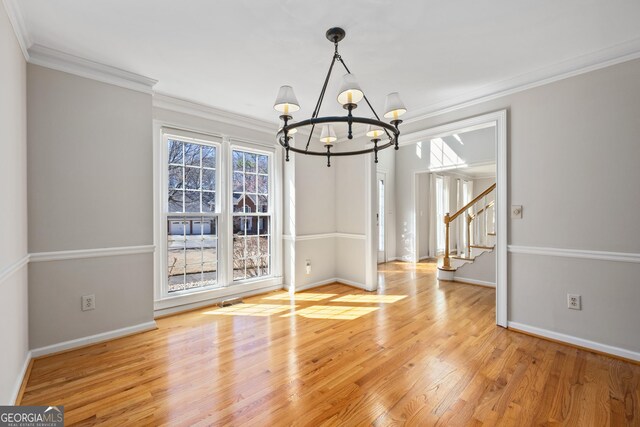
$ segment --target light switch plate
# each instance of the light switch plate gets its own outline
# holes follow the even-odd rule
[[[521,219],[522,217],[522,205],[512,205],[511,208],[511,218],[514,219]]]

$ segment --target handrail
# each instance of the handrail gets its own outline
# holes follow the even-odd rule
[[[449,216],[449,222],[453,221],[454,220],[465,211],[480,200],[482,198],[488,194],[493,190],[496,188],[496,182],[489,187],[460,209],[455,213],[453,215]]]
[[[470,216],[472,220],[474,219],[484,211],[489,208],[493,206],[494,206],[495,201],[492,201],[484,207],[478,211],[472,214],[470,214]]]
[[[447,212],[444,217],[445,229],[445,252],[441,269],[450,271],[455,270],[451,267],[450,260],[450,254],[449,250],[450,240],[450,223],[454,220],[460,215],[496,188],[496,183],[494,183],[459,210],[451,216]],[[469,221],[470,216],[468,216],[467,219]],[[467,230],[467,236],[468,234],[468,228]]]

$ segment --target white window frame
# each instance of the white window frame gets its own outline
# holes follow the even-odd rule
[[[154,206],[154,309],[161,314],[179,311],[194,304],[203,304],[210,300],[214,301],[225,298],[274,289],[282,286],[282,259],[283,254],[282,233],[283,222],[282,215],[282,189],[278,182],[282,182],[283,172],[283,150],[277,145],[264,141],[247,140],[214,133],[205,129],[197,129],[161,120],[153,120],[154,142],[153,147],[154,169],[154,186],[153,190]],[[167,244],[165,195],[168,183],[168,173],[167,146],[164,142],[164,133],[210,142],[219,146],[216,161],[216,209],[218,216],[218,287],[167,294]],[[232,161],[231,154],[234,149],[269,155],[270,165],[269,188],[271,224],[271,258],[270,275],[233,282],[232,241],[233,237],[232,186]]]
[[[233,254],[231,253],[229,257],[229,285],[234,286],[250,283],[270,278],[274,276],[274,243],[275,239],[274,234],[275,225],[274,204],[275,200],[274,193],[275,189],[274,185],[275,167],[274,151],[260,149],[249,146],[241,141],[233,140],[229,150],[229,169],[230,177],[233,173],[232,154],[234,150],[246,152],[258,155],[266,155],[268,159],[268,164],[269,176],[268,183],[269,189],[268,200],[269,212],[259,212],[257,208],[255,212],[246,212],[244,208],[241,216],[256,218],[256,220],[261,216],[269,216],[271,229],[269,234],[270,244],[270,275],[242,279],[233,281]],[[228,200],[230,208],[228,210],[228,232],[231,239],[231,246],[233,243],[233,219],[234,215],[233,208],[233,179],[229,179],[227,187],[229,195]]]

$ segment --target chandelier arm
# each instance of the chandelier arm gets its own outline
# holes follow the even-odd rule
[[[337,42],[336,45],[336,52],[333,57],[326,77],[319,97],[316,106],[312,115],[312,118],[316,118],[318,116],[326,90],[332,71],[334,65],[336,60],[339,56],[337,53]],[[315,126],[314,124],[309,135],[306,145],[305,150],[308,150]]]
[[[373,113],[377,120],[381,120],[369,101],[367,97],[363,91],[363,97],[369,107]],[[347,73],[351,74],[350,70],[349,69],[344,61],[341,56],[338,57],[339,61],[340,61],[347,72]],[[386,133],[387,137],[391,139],[391,135],[387,129],[384,129],[385,133]]]

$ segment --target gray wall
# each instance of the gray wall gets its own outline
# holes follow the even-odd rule
[[[26,64],[3,5],[0,7],[0,145],[2,149],[0,157],[0,180],[3,184],[0,190],[1,207],[0,212],[0,223],[2,227],[0,234],[0,287],[2,294],[0,301],[0,341],[2,349],[0,353],[0,405],[12,404],[22,379],[21,375],[28,352],[28,340],[27,267],[24,263],[20,269],[15,269],[27,255],[27,196],[26,151]]]
[[[153,245],[152,118],[151,95],[138,92],[30,64],[27,68],[28,146],[29,249],[30,253],[149,245]],[[151,253],[135,255],[30,263],[29,299],[30,313],[29,324],[31,349],[142,323],[153,320],[153,261]],[[96,310],[80,312],[81,295],[96,294]]]
[[[523,219],[509,222],[509,244],[521,246],[640,253],[640,223],[636,220],[640,207],[640,169],[637,164],[640,157],[640,120],[640,60],[635,60],[577,76],[406,125],[404,134],[502,109],[508,109],[508,204],[523,204]],[[593,261],[524,254],[509,254],[509,320],[635,351],[640,351],[640,311],[632,304],[640,300],[640,264],[609,261]],[[566,309],[566,296],[569,292],[583,295],[583,311]],[[576,178],[572,185],[567,186],[567,176]]]

